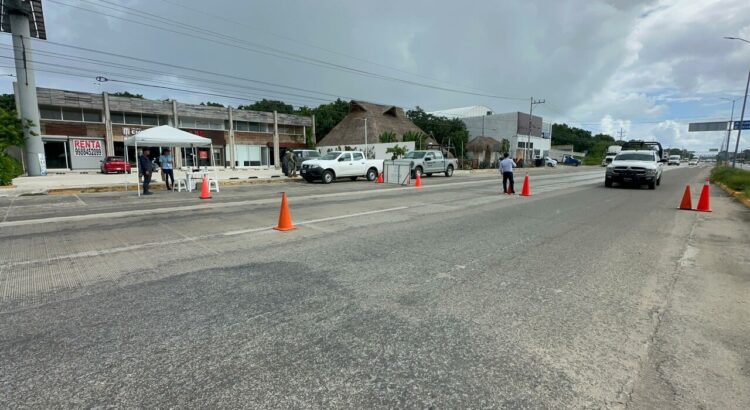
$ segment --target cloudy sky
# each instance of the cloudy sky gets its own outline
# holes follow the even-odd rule
[[[43,0],[48,41],[35,43],[38,86],[100,92],[129,90],[153,98],[175,98],[186,102],[217,101],[235,106],[265,97],[284,100],[295,105],[313,106],[340,97],[435,110],[485,104],[497,112],[528,111],[529,96],[547,101],[534,111],[548,119],[614,135],[622,128],[626,138],[656,138],[666,145],[703,151],[720,146],[724,133],[687,133],[687,122],[706,120],[728,121],[732,100],[742,96],[750,63],[750,44],[721,38],[728,35],[750,39],[750,0],[642,0],[436,1],[266,0],[260,1],[136,0]],[[2,36],[2,67],[12,66],[9,35]],[[2,68],[2,92],[10,92],[13,69]],[[742,99],[737,102],[735,117],[739,117]],[[740,145],[750,149],[750,135]],[[104,76],[111,81],[97,82],[96,76]]]

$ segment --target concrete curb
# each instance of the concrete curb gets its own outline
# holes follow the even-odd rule
[[[136,184],[122,185],[84,187],[76,187],[54,188],[47,189],[46,193],[50,195],[72,195],[82,193],[117,192],[136,191],[137,187]],[[267,178],[239,179],[219,180],[221,186],[259,185],[264,184],[274,184],[298,182],[303,182],[301,178],[290,179],[277,177],[278,178]],[[152,184],[151,190],[165,191],[165,187],[161,181],[157,184]]]
[[[744,195],[741,191],[737,191],[732,189],[720,182],[712,181],[712,183],[718,186],[723,190],[729,194],[729,196],[734,198],[747,207],[750,208],[750,199],[744,197]]]

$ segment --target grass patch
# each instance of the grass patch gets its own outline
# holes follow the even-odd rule
[[[743,193],[746,198],[750,198],[750,171],[722,166],[714,168],[711,172],[711,180],[713,181],[720,182],[732,189]]]

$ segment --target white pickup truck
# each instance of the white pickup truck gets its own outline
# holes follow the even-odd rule
[[[367,160],[363,152],[357,151],[332,151],[316,159],[307,160],[302,163],[300,170],[300,175],[308,182],[312,182],[316,180],[321,180],[324,184],[328,184],[339,178],[349,177],[352,181],[360,177],[364,177],[369,181],[374,181],[383,170],[383,160]]]

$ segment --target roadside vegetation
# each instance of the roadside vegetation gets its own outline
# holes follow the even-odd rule
[[[12,94],[0,95],[0,186],[11,185],[13,178],[20,176],[23,172],[21,163],[19,161],[7,154],[6,150],[11,146],[22,147],[24,143],[23,132],[23,126],[16,113],[15,108],[14,98]]]
[[[711,180],[715,182],[719,182],[736,191],[742,192],[745,197],[750,199],[750,171],[724,166],[716,166],[711,172]]]

